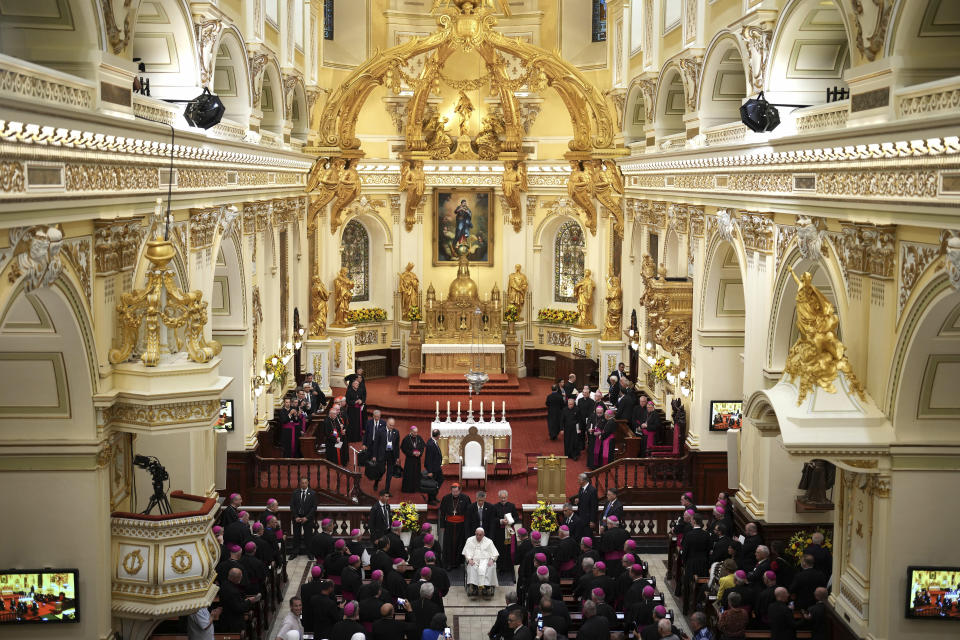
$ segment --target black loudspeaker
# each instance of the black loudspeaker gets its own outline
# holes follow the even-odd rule
[[[748,99],[740,108],[741,120],[749,129],[755,132],[768,132],[774,130],[780,123],[780,118],[778,110],[764,99],[764,95],[761,91],[756,99]]]
[[[225,112],[225,107],[219,97],[211,93],[208,88],[204,88],[203,93],[199,96],[188,103],[185,109],[184,116],[190,125],[206,129],[208,129],[218,124],[221,120]]]

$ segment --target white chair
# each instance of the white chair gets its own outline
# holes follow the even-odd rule
[[[486,466],[484,462],[484,443],[476,427],[472,426],[468,431],[468,435],[461,440],[460,461],[460,482],[465,487],[467,480],[476,480],[484,489],[487,475]]]

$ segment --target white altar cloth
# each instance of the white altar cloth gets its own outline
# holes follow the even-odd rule
[[[462,353],[490,353],[505,354],[505,347],[503,343],[486,344],[432,343],[424,343],[421,347],[423,354]]]
[[[481,422],[477,421],[449,422],[444,420],[431,422],[431,432],[435,429],[440,431],[440,438],[446,440],[448,444],[448,459],[444,462],[453,463],[460,463],[459,451],[462,438],[466,436],[471,426],[477,427],[478,433],[483,439],[484,449],[484,463],[493,463],[494,438],[511,437],[511,447],[512,445],[512,429],[509,422]]]

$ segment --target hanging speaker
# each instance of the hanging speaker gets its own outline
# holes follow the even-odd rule
[[[763,92],[760,92],[757,98],[749,99],[740,107],[741,121],[751,130],[755,132],[768,132],[774,130],[780,123],[779,111],[775,107],[765,100]]]
[[[210,92],[208,88],[204,88],[203,93],[199,96],[188,103],[184,112],[184,116],[190,125],[207,129],[219,124],[225,112],[225,107],[217,95]]]

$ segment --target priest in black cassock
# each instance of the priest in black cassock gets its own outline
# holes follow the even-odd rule
[[[365,402],[364,396],[360,390],[360,378],[355,378],[350,382],[346,392],[347,420],[347,434],[346,441],[350,443],[362,441],[363,415],[363,409]]]
[[[444,533],[443,538],[443,560],[448,569],[459,567],[464,562],[461,554],[466,538],[465,528],[467,515],[471,505],[469,498],[460,492],[460,487],[458,483],[453,483],[449,494],[442,499],[439,508],[439,524]]]
[[[575,397],[567,397],[566,406],[563,410],[561,417],[561,427],[564,433],[564,455],[574,461],[578,460],[580,452],[580,441],[578,432],[579,424],[579,415],[575,403]]]
[[[359,380],[359,391],[362,397],[364,404],[366,404],[367,396],[367,389],[365,383],[364,369],[362,367],[358,367],[354,373],[348,375],[344,378],[346,386],[349,388],[355,379]]]
[[[408,434],[403,440],[401,444],[401,450],[405,456],[403,471],[401,491],[405,493],[414,493],[418,491],[421,477],[421,463],[425,446],[425,442],[418,434],[416,426],[411,426]]]
[[[512,573],[513,568],[512,549],[512,533],[508,536],[508,527],[512,527],[511,518],[514,525],[519,526],[520,520],[519,514],[514,504],[508,501],[508,491],[500,490],[498,494],[498,502],[493,508],[495,517],[493,531],[490,532],[490,536],[494,541],[499,553],[498,562],[498,571],[508,571]]]
[[[586,449],[586,445],[585,438],[587,430],[587,425],[596,405],[596,401],[591,396],[589,385],[585,385],[580,395],[577,400],[577,406],[578,420],[580,427],[580,440],[582,449]]]
[[[349,462],[348,449],[343,416],[340,413],[340,405],[334,404],[330,409],[324,425],[325,439],[325,453],[328,460],[340,466],[347,466]]]
[[[561,427],[561,418],[564,405],[563,397],[557,385],[553,385],[550,393],[546,399],[545,405],[548,411],[547,418],[548,433],[551,440],[556,440],[559,434]]]

